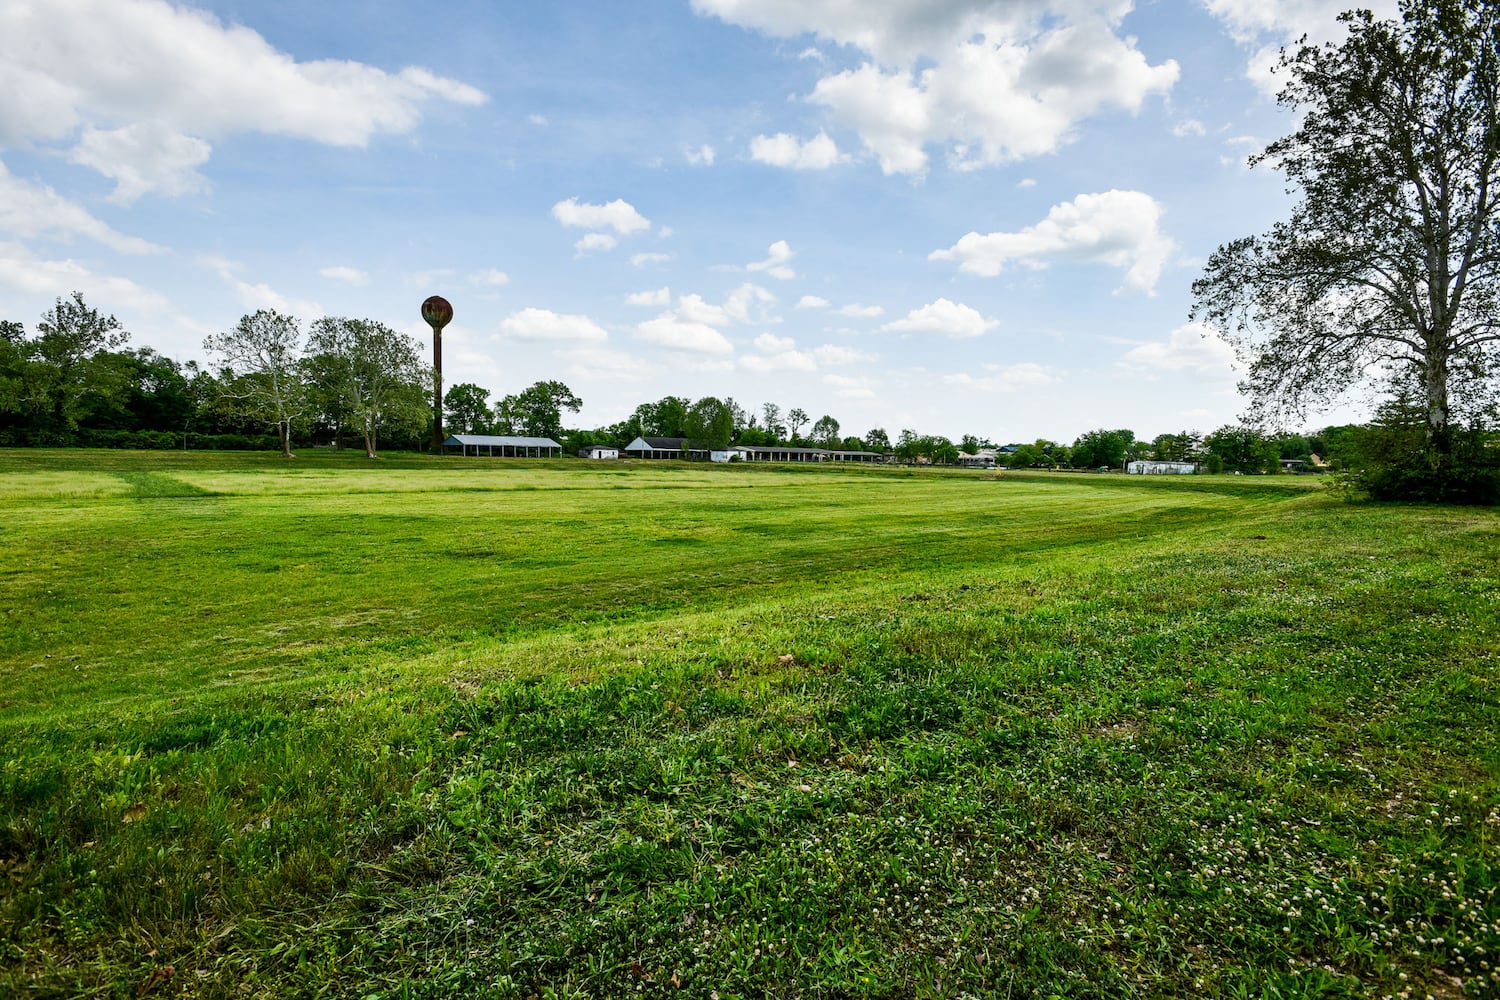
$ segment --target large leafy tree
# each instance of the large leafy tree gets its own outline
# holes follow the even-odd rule
[[[910,429],[902,429],[893,450],[899,460],[906,463],[914,462],[922,452],[922,439],[916,432]]]
[[[778,404],[768,402],[761,405],[764,428],[771,440],[765,443],[775,443],[787,431],[782,421],[782,412]]]
[[[10,422],[8,418],[22,411],[25,395],[26,341],[24,327],[21,323],[13,321],[0,321],[0,427]]]
[[[309,397],[302,359],[302,335],[296,318],[271,310],[259,310],[242,317],[233,330],[209,336],[204,342],[204,349],[224,374],[219,383],[225,399],[251,417],[269,423],[276,429],[283,457],[291,458],[291,436],[293,424],[303,418],[309,406]]]
[[[1162,433],[1151,441],[1149,457],[1153,460],[1168,461],[1188,461],[1194,459],[1203,448],[1203,437],[1198,431],[1185,430],[1175,433]]]
[[[731,412],[733,423],[733,431],[737,432],[747,427],[747,421],[753,420],[753,415],[748,415],[744,408],[731,397],[725,397],[724,402]]]
[[[790,436],[794,441],[798,439],[801,427],[806,426],[811,418],[806,411],[795,406],[787,413],[787,425]]]
[[[696,447],[709,450],[719,450],[727,447],[735,429],[735,419],[733,411],[727,403],[715,397],[704,397],[696,402],[688,411],[686,418],[687,436]]]
[[[813,424],[811,432],[812,439],[819,444],[829,448],[838,448],[841,443],[840,430],[840,423],[830,415],[824,415]]]
[[[1250,364],[1245,385],[1255,399],[1251,418],[1295,416],[1358,385],[1418,402],[1427,454],[1439,466],[1452,451],[1452,426],[1481,409],[1495,366],[1500,326],[1500,114],[1500,7],[1491,0],[1402,0],[1400,22],[1383,21],[1362,10],[1341,15],[1349,34],[1340,44],[1304,45],[1283,54],[1281,104],[1301,115],[1297,131],[1274,142],[1251,162],[1280,169],[1302,196],[1289,218],[1264,233],[1219,247],[1194,287],[1196,315],[1225,334]]]
[[[535,383],[520,393],[502,398],[495,408],[497,423],[508,429],[504,433],[518,433],[530,436],[556,438],[562,437],[562,411],[578,412],[582,405],[581,399],[563,383],[553,380],[545,380]]]
[[[1099,429],[1087,432],[1076,439],[1072,447],[1071,459],[1073,464],[1080,468],[1095,468],[1099,467],[1118,468],[1122,466],[1126,458],[1128,443],[1124,431]]]
[[[472,383],[460,383],[449,388],[444,396],[445,421],[449,429],[455,433],[482,434],[490,432],[491,414],[488,401],[490,391]]]
[[[89,419],[90,425],[132,430],[162,430],[185,431],[201,402],[193,396],[191,380],[198,373],[196,363],[181,365],[147,346],[113,354],[111,368],[126,379],[125,391],[118,397],[95,405]]]
[[[1279,450],[1275,441],[1254,427],[1226,425],[1209,435],[1204,442],[1213,463],[1224,470],[1245,473],[1277,471]]]
[[[640,404],[633,413],[632,420],[638,429],[637,434],[644,436],[675,437],[687,437],[687,417],[691,402],[683,397],[667,396],[655,402]]]
[[[6,339],[14,346],[17,402],[35,428],[60,433],[73,431],[90,411],[121,404],[129,388],[129,374],[116,352],[130,337],[113,315],[107,316],[87,305],[81,293],[74,291],[68,299],[59,298],[41,317],[32,340],[24,341],[18,324]]]
[[[378,322],[362,319],[324,317],[314,322],[308,338],[308,350],[335,389],[351,424],[361,432],[368,458],[378,458],[378,434],[420,429],[430,418],[432,369],[423,362],[417,341]]]

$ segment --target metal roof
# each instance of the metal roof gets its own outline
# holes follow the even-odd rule
[[[546,448],[561,448],[562,446],[551,438],[542,437],[475,435],[451,435],[442,443],[446,446],[476,446]]]
[[[677,437],[637,437],[622,449],[626,451],[680,451],[689,450],[689,439]]]

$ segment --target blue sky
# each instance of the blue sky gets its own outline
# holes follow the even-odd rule
[[[539,379],[562,379],[585,401],[577,426],[608,424],[661,395],[715,395],[835,416],[844,429],[1069,440],[1094,427],[1130,427],[1143,436],[1231,423],[1241,410],[1229,348],[1188,322],[1189,286],[1216,245],[1266,229],[1289,205],[1279,176],[1244,159],[1292,126],[1266,70],[1276,47],[1301,35],[1336,39],[1338,2],[1281,0],[661,0],[532,4],[229,0],[191,4],[151,0],[10,0],[0,10],[0,317],[32,324],[54,299],[78,288],[146,344],[181,360],[202,359],[201,341],[256,308],[373,318],[430,342],[417,306],[430,293],[448,297],[456,314],[444,337],[445,378],[511,394]],[[1359,413],[1310,415],[1309,426]]]

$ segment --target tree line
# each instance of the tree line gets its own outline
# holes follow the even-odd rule
[[[417,341],[374,320],[323,316],[304,330],[298,319],[267,309],[246,315],[230,330],[205,338],[206,365],[177,362],[148,347],[129,348],[130,335],[113,316],[101,314],[76,291],[45,312],[30,334],[18,322],[0,322],[0,445],[85,446],[144,448],[276,448],[289,458],[296,446],[314,443],[362,447],[372,459],[381,445],[420,450],[431,435],[431,374]],[[565,414],[581,411],[581,398],[561,381],[545,380],[492,401],[492,391],[473,383],[455,384],[444,394],[444,421],[450,433],[553,437],[571,454],[588,445],[623,447],[638,437],[684,438],[697,449],[721,449],[734,445],[820,448],[889,454],[898,461],[952,464],[985,448],[1001,450],[996,463],[1011,468],[1119,469],[1137,459],[1195,462],[1207,472],[1275,473],[1284,460],[1359,469],[1411,444],[1407,439],[1422,432],[1421,414],[1399,400],[1387,404],[1372,424],[1331,427],[1311,434],[1271,434],[1246,425],[1227,425],[1209,434],[1188,430],[1142,439],[1129,429],[1091,430],[1069,443],[1045,439],[999,446],[986,437],[966,433],[958,441],[903,428],[894,440],[879,426],[861,435],[846,435],[837,418],[770,402],[747,408],[732,398],[668,396],[638,405],[627,419],[594,429],[565,428]]]
[[[400,448],[418,447],[431,419],[427,407],[430,374],[416,341],[374,320],[321,317],[304,333],[297,319],[268,309],[245,315],[231,330],[205,338],[208,364],[181,363],[148,347],[129,347],[130,335],[114,316],[100,313],[76,291],[45,312],[30,334],[19,321],[0,321],[0,445],[253,449],[276,447],[290,458],[294,442],[360,443],[373,458],[381,441]]]

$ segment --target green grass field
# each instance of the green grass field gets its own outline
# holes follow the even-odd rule
[[[1182,478],[401,458],[0,451],[0,995],[278,997],[1500,997],[1500,512],[1347,504],[1303,478]]]

